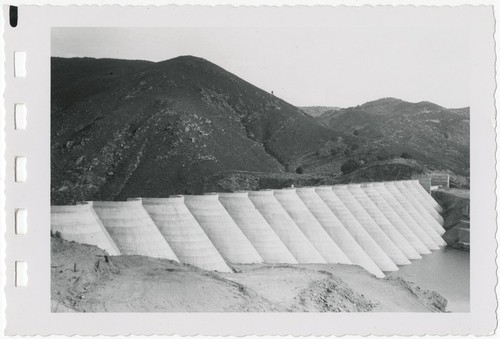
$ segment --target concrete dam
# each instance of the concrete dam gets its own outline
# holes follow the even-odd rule
[[[51,207],[51,231],[60,233],[63,239],[96,246],[107,251],[111,255],[139,255],[168,259],[207,270],[231,272],[230,264],[252,264],[256,263],[283,264],[329,263],[357,265],[379,278],[384,278],[384,272],[397,271],[399,265],[408,265],[446,244],[442,237],[444,232],[441,207],[422,186],[418,180],[294,188],[228,193],[210,193],[203,195],[174,196],[167,198],[134,198],[127,201],[86,202],[76,205]]]

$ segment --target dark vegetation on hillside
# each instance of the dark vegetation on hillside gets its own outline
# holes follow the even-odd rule
[[[300,109],[254,86],[206,60],[189,56],[184,56],[161,62],[81,58],[52,58],[51,111],[51,204],[66,204],[84,200],[120,200],[136,196],[162,197],[172,194],[197,194],[207,191],[270,188],[340,182],[405,179],[437,169],[459,174],[457,182],[467,182],[469,163],[469,144],[468,109],[448,110],[430,103],[413,104],[394,99],[385,99],[348,109],[313,107]],[[341,169],[346,163],[356,164],[355,168]],[[307,114],[320,116],[315,119]]]
[[[321,106],[305,106],[303,107],[299,107],[303,112],[312,117],[317,117],[328,111],[333,111],[341,109],[339,107]]]
[[[350,157],[358,160],[362,160],[366,163],[378,160],[385,160],[399,156],[403,158],[418,160],[433,169],[449,170],[463,176],[469,176],[470,166],[469,154],[470,128],[469,108],[455,109],[447,109],[429,102],[411,103],[392,98],[386,98],[371,102],[352,108],[327,111],[316,119],[333,131],[355,137],[355,146]]]
[[[270,94],[261,90],[206,60],[193,57],[179,57],[163,62],[156,63],[102,59],[52,59],[52,202],[59,203],[87,199],[122,199],[132,196],[162,196],[178,193],[201,192],[205,177],[223,170],[246,170],[260,172],[281,172],[298,156],[316,150],[333,134],[297,108]]]

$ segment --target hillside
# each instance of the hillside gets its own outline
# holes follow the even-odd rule
[[[118,200],[136,196],[162,197],[172,194],[200,193],[209,190],[231,190],[305,184],[366,180],[395,180],[435,170],[447,170],[465,183],[469,174],[469,109],[447,109],[429,102],[411,103],[397,99],[387,98],[344,109],[316,106],[298,108],[254,86],[206,60],[190,56],[184,56],[156,63],[147,61],[81,58],[52,58],[51,111],[51,204],[66,204],[83,200]],[[341,168],[348,160],[357,162],[362,172],[343,177]],[[404,153],[416,162],[403,165],[396,160]]]
[[[470,166],[469,156],[470,138],[469,123],[469,108],[453,109],[447,109],[429,102],[410,103],[399,99],[385,98],[351,108],[327,111],[315,119],[335,132],[350,136],[348,157],[362,160],[366,163],[397,157],[404,153],[432,169],[447,170],[463,176],[469,176]]]
[[[189,56],[185,56],[157,63],[108,59],[74,58],[52,58],[51,113],[51,156],[52,204],[63,204],[75,201],[96,199],[109,200],[138,196],[163,196],[179,193],[195,193],[202,192],[206,177],[221,171],[242,170],[269,173],[279,173],[290,167],[294,170],[296,159],[321,147],[334,134],[297,108],[269,93],[265,92],[206,60]]]
[[[300,107],[301,110],[308,115],[312,117],[317,117],[328,111],[333,111],[341,109],[339,107],[321,106],[306,106],[304,107]]]
[[[386,98],[345,109],[327,111],[317,118],[320,123],[338,133],[343,133],[352,137],[350,158],[361,158],[365,162],[398,156],[406,152],[410,157],[423,163],[431,169],[447,170],[463,176],[468,176],[470,167],[469,154],[470,133],[469,128],[469,108],[453,109],[448,109],[429,102],[410,103],[399,99]]]

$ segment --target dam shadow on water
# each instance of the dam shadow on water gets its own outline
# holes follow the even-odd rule
[[[435,291],[439,293],[448,300],[447,311],[454,312],[470,312],[470,253],[465,251],[444,247],[437,251],[425,256],[420,260],[413,260],[411,265],[404,266],[400,266],[399,271],[389,274],[392,276],[397,276],[413,282],[422,288]]]

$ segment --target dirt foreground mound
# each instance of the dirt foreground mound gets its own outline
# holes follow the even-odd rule
[[[235,273],[207,272],[188,265],[183,265],[172,261],[139,256],[111,256],[96,247],[67,241],[53,237],[52,242],[51,282],[52,312],[356,312],[379,311],[444,312],[447,300],[435,292],[422,290],[414,284],[401,279],[378,279],[357,266],[328,264],[306,265],[231,265]]]

